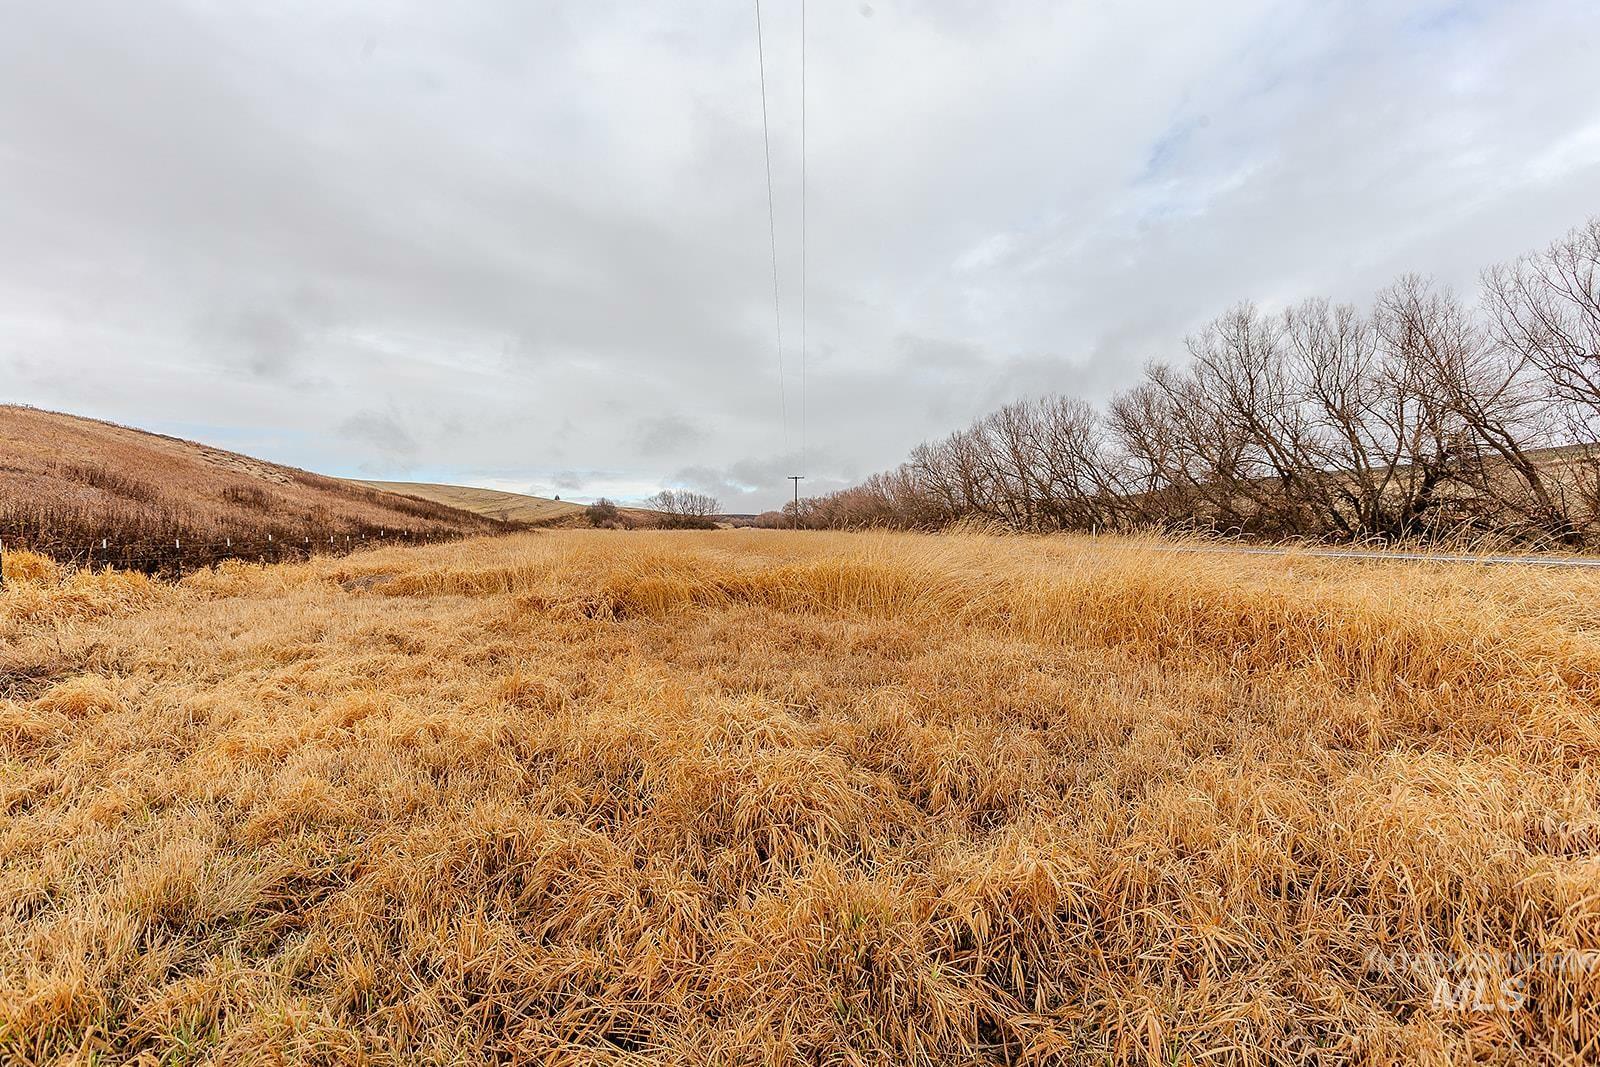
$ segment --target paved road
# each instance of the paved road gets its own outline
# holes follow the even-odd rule
[[[1434,562],[1483,565],[1515,565],[1572,568],[1600,568],[1600,558],[1518,555],[1435,554],[1414,552],[1342,549],[1288,548],[1252,546],[1207,545],[1172,545],[1163,547],[1170,551],[1191,552],[1221,552],[1239,554],[1282,556],[1291,555],[1324,558],[1388,561]]]

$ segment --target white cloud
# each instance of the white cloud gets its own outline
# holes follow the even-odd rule
[[[694,5],[131,5],[17,5],[0,41],[0,364],[10,398],[211,439],[324,471],[471,480],[634,498],[687,478],[742,511],[781,503],[803,436],[814,490],[898,461],[909,447],[1021,392],[1059,388],[1101,398],[1133,378],[1146,357],[1175,355],[1182,334],[1236,299],[1359,298],[1404,269],[1468,284],[1482,264],[1543,243],[1597,208],[1600,106],[1588,81],[1600,12],[1581,0],[1324,4],[1243,0],[1208,5],[906,4],[811,5],[809,56],[809,311],[805,432],[799,427],[799,54],[793,5],[765,6],[791,427],[780,426],[753,26],[748,6]]]

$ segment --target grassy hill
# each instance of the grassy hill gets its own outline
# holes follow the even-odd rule
[[[499,521],[540,525],[575,525],[582,521],[586,506],[578,503],[484,488],[433,483],[367,480],[353,480],[353,484],[373,489],[402,494],[439,503]],[[619,508],[622,523],[634,528],[655,526],[660,518],[659,513],[643,508]]]
[[[353,480],[353,484],[381,491],[406,495],[435,502],[499,521],[541,523],[581,515],[584,505],[547,498],[489,489],[432,483],[370,480]]]
[[[9,548],[28,547],[56,558],[156,570],[181,564],[201,564],[236,555],[275,559],[386,538],[432,540],[501,530],[503,526],[479,515],[434,501],[374,489],[193,442],[82,417],[0,404],[0,536]]]

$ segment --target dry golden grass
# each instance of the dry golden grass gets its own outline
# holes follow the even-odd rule
[[[559,531],[265,567],[230,564],[171,586],[115,573],[72,575],[39,564],[0,596],[0,1057],[9,1062],[607,1063],[1162,1063],[1587,1061],[1600,1049],[1596,972],[1508,962],[1600,949],[1600,574],[1170,553],[1133,541],[726,531],[672,534]],[[1463,972],[1515,979],[1518,1002],[1464,1010],[1439,1001],[1429,955],[1454,982]]]

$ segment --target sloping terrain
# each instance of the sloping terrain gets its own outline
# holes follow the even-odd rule
[[[233,564],[166,584],[116,572],[53,574],[36,560],[0,597],[0,1008],[0,1062],[706,1065],[1589,1064],[1600,1032],[1600,576],[1591,572],[1182,554],[1120,539],[556,530],[264,567]]]
[[[0,405],[0,535],[10,548],[28,547],[59,559],[151,569],[203,563],[243,553],[271,559],[390,537],[428,540],[495,531],[504,527],[479,516],[435,502],[372,489],[193,442],[72,415]]]
[[[583,512],[583,505],[547,498],[490,489],[433,483],[371,480],[352,480],[355,484],[382,491],[403,494],[433,501],[499,521],[510,522],[542,523],[579,515]]]
[[[584,504],[498,490],[436,483],[368,480],[352,480],[354,484],[380,490],[408,495],[468,511],[497,521],[546,526],[568,526],[583,524],[586,508]],[[656,526],[662,516],[657,512],[639,507],[618,507],[619,524],[632,528]]]

